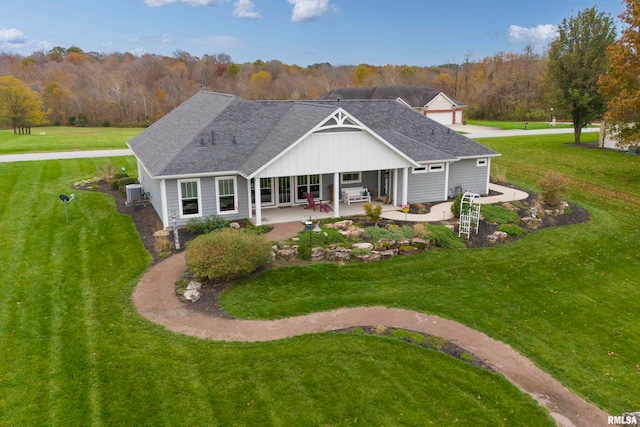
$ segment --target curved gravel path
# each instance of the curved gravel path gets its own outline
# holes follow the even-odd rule
[[[473,353],[487,362],[521,390],[529,394],[550,411],[559,426],[581,426],[590,427],[607,425],[607,415],[594,405],[575,395],[548,374],[536,367],[534,363],[518,353],[509,346],[456,322],[438,317],[408,310],[380,307],[345,308],[284,319],[264,321],[224,319],[203,314],[187,309],[175,294],[175,283],[186,269],[183,252],[154,265],[142,278],[132,296],[135,307],[142,316],[174,332],[206,339],[229,341],[263,341],[276,340],[303,334],[325,332],[353,326],[378,325],[401,328],[440,336]]]

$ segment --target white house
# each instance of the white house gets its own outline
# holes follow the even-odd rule
[[[139,181],[166,228],[174,213],[180,226],[191,219],[214,214],[229,219],[253,218],[256,224],[262,224],[262,210],[284,208],[307,203],[307,195],[332,201],[333,216],[340,217],[342,189],[364,187],[374,196],[385,196],[395,205],[418,202],[442,201],[448,199],[455,188],[487,194],[491,159],[499,154],[392,100],[247,101],[237,96],[203,91],[198,93],[128,142],[137,159]]]

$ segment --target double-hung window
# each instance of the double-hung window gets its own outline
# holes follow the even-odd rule
[[[195,217],[201,216],[200,195],[199,180],[178,180],[178,192],[180,215],[182,218]]]
[[[216,177],[217,201],[218,199],[217,208],[218,214],[223,214],[238,213],[236,200],[237,196],[236,192],[237,186],[235,177]]]

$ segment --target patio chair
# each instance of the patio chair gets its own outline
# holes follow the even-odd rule
[[[312,208],[315,212],[316,208],[316,201],[313,196],[312,193],[307,193],[306,196],[307,201],[308,205],[304,208],[307,209],[308,209]]]

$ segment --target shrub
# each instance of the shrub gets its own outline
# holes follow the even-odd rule
[[[458,194],[453,201],[453,202],[450,209],[455,218],[460,218],[460,214],[461,214],[460,210],[461,206],[462,194]]]
[[[432,246],[435,246],[443,248],[464,248],[465,246],[463,242],[448,228],[444,226],[430,224],[428,227],[429,237],[428,239]]]
[[[368,227],[365,229],[364,236],[367,239],[371,241],[376,242],[382,239],[396,240],[400,240],[409,238],[413,237],[413,229],[407,226],[397,227],[399,226],[392,225],[387,228],[373,227]]]
[[[526,230],[519,226],[515,224],[504,224],[498,227],[498,231],[506,232],[509,236],[516,237],[523,235],[527,233]]]
[[[228,227],[228,222],[224,219],[216,215],[211,215],[209,216],[189,219],[185,227],[188,232],[198,235],[208,233]]]
[[[225,229],[214,233],[210,233],[199,236],[188,245],[185,256],[187,266],[197,277],[217,281],[225,281],[237,279],[248,275],[267,264],[271,258],[271,244],[264,236],[231,229]]]
[[[111,182],[111,186],[115,189],[122,188],[130,184],[137,184],[138,182],[139,181],[135,178],[130,177],[127,177],[123,178],[114,180]]]
[[[498,184],[502,184],[507,182],[506,179],[506,168],[504,168],[498,165],[494,165],[494,172],[492,175],[491,180],[496,183]]]
[[[541,195],[543,203],[553,208],[557,208],[561,206],[561,198],[566,190],[567,184],[566,178],[562,175],[556,172],[549,171],[545,175],[538,183],[541,188]]]
[[[428,231],[424,223],[417,223],[413,225],[413,233],[415,237],[422,238],[428,235]]]
[[[482,215],[488,223],[497,223],[502,224],[514,222],[518,222],[520,218],[518,214],[502,206],[496,205],[481,205],[481,211]]]
[[[102,163],[98,168],[98,175],[102,180],[106,182],[110,180],[114,177],[115,171],[115,167],[110,163]]]
[[[364,211],[366,215],[370,221],[377,225],[381,218],[382,210],[382,206],[378,205],[374,207],[371,203],[365,203],[363,206]]]
[[[165,236],[161,236],[156,238],[155,244],[154,246],[159,258],[164,258],[168,256],[171,252],[173,248],[172,242]]]

